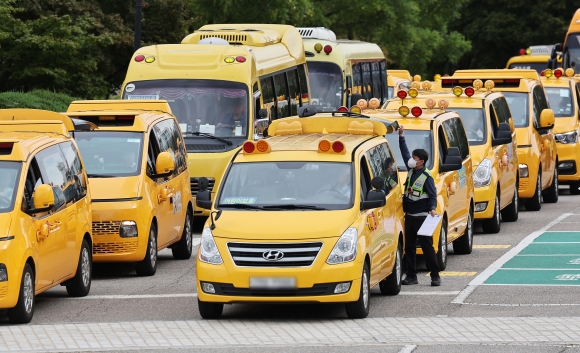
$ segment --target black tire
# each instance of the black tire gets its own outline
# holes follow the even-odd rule
[[[438,245],[438,250],[436,255],[439,269],[441,271],[445,270],[447,263],[448,252],[447,235],[447,223],[445,219],[444,219],[441,226]]]
[[[91,286],[92,272],[92,252],[90,247],[86,240],[83,240],[81,248],[77,270],[75,276],[66,283],[66,289],[70,297],[83,297],[88,295]]]
[[[345,306],[346,312],[348,317],[352,319],[358,319],[365,318],[369,315],[370,301],[370,286],[369,269],[367,264],[365,261],[361,278],[361,286],[358,300],[354,302],[346,303]]]
[[[21,283],[19,295],[16,307],[8,309],[7,313],[9,318],[9,321],[14,324],[20,324],[29,323],[33,317],[35,302],[35,283],[34,274],[30,265],[27,263],[24,268]]]
[[[501,211],[501,220],[505,222],[514,222],[518,220],[519,216],[519,194],[518,190],[519,186],[519,179],[516,183],[516,185],[513,198],[511,203]]]
[[[472,250],[473,240],[473,209],[470,207],[466,229],[463,235],[457,239],[453,241],[453,249],[455,254],[471,254]]]
[[[576,181],[578,182],[574,182],[570,183],[570,194],[573,195],[580,195],[580,181]]]
[[[400,293],[401,287],[401,282],[403,274],[403,266],[402,262],[403,250],[402,243],[400,240],[395,254],[396,258],[394,263],[392,273],[387,277],[379,283],[380,292],[384,295],[396,295]]]
[[[500,222],[500,206],[499,189],[495,197],[494,206],[494,212],[492,218],[483,220],[482,225],[483,231],[486,233],[499,233],[501,227]]]
[[[547,189],[543,191],[543,201],[546,203],[557,203],[558,201],[559,196],[558,191],[558,171],[557,167],[558,163],[556,163],[556,167],[554,170],[553,180],[551,184]]]
[[[207,319],[215,319],[219,318],[222,314],[223,310],[223,303],[222,303],[203,302],[198,299],[198,309],[200,314],[202,318]]]
[[[174,259],[185,260],[190,259],[192,254],[193,226],[193,216],[190,209],[188,208],[185,219],[185,221],[182,235],[180,240],[172,246],[172,252]]]
[[[531,211],[539,211],[541,208],[541,198],[542,194],[541,189],[541,168],[538,172],[538,174],[536,182],[536,190],[534,195],[531,199],[527,199],[525,205],[526,210]]]
[[[137,275],[142,276],[151,276],[156,273],[157,263],[157,251],[158,253],[157,244],[157,231],[156,227],[153,223],[150,229],[147,248],[146,252],[145,257],[142,261],[138,262],[135,267]]]

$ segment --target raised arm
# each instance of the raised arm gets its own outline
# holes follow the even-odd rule
[[[405,137],[403,136],[404,132],[404,127],[401,125],[399,128],[399,146],[401,154],[403,158],[403,161],[407,167],[408,168],[409,168],[407,164],[408,161],[411,157],[410,153],[406,144]]]

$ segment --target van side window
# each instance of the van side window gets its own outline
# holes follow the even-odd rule
[[[31,160],[27,174],[24,189],[24,194],[23,211],[33,208],[32,201],[32,197],[33,193],[39,185],[44,184],[37,161],[36,157]]]
[[[453,118],[447,120],[443,122],[443,125],[447,138],[450,147],[457,147],[460,151],[461,156],[463,161],[467,158],[469,154],[469,147],[468,142],[463,125],[460,118]],[[445,158],[443,154],[441,158]]]
[[[448,146],[446,137],[442,126],[441,125],[438,129],[438,138],[439,142],[438,146],[439,150],[439,163],[442,164],[444,163],[444,159],[447,154]]]
[[[511,119],[511,113],[507,102],[505,98],[504,97],[500,97],[491,102],[497,112],[499,123],[505,123],[509,124],[509,120]]]
[[[87,185],[85,185],[85,179],[83,175],[83,168],[78,151],[72,142],[65,142],[58,145],[61,149],[64,156],[70,172],[68,176],[68,181],[73,185],[65,190],[65,197],[68,202],[72,201],[75,202],[86,196],[87,189]]]
[[[306,73],[305,64],[302,64],[297,66],[299,81],[300,84],[301,98],[300,106],[309,104],[309,99],[310,99],[308,87],[308,82]]]
[[[290,112],[290,116],[294,116],[297,115],[297,110],[300,105],[300,89],[297,70],[292,69],[286,72],[289,89]]]
[[[74,187],[69,181],[69,175],[70,171],[58,145],[55,145],[47,148],[39,152],[36,156],[37,161],[44,183],[52,186],[54,194],[55,204],[53,210],[56,211],[64,207],[67,201],[65,195],[71,195],[71,192],[66,189]]]
[[[372,189],[371,184],[371,179],[366,158],[364,156],[361,158],[360,165],[360,178],[361,186],[360,184],[361,190],[361,201],[366,199],[368,192]]]
[[[574,89],[576,93],[577,105],[577,111],[576,109],[577,118],[580,119],[580,87],[579,87],[576,85],[574,85]]]
[[[157,157],[160,152],[159,146],[157,140],[152,130],[149,135],[149,141],[147,153],[147,175],[151,178],[155,173],[156,171],[155,166]]]
[[[259,97],[257,98],[255,98],[255,96],[256,92],[260,91],[257,81],[253,85],[252,94],[253,100],[254,98],[255,119],[256,120],[261,119],[259,112],[261,108],[260,99],[262,92],[261,92]]]
[[[181,174],[187,167],[187,156],[183,144],[183,140],[175,122],[171,118],[160,122],[153,126],[153,131],[159,147],[159,152],[169,152],[172,156],[175,162],[175,167],[174,176]]]
[[[276,114],[276,96],[275,98],[273,79],[272,77],[266,77],[260,79],[263,106],[268,112],[268,116],[271,120],[275,120],[278,118]]]
[[[540,85],[536,85],[533,89],[533,96],[534,118],[534,126],[539,129],[540,123],[540,116],[543,109],[548,109],[549,107],[547,100],[544,89]]]
[[[286,83],[286,76],[284,72],[282,72],[273,76],[274,80],[274,85],[277,104],[277,114],[278,118],[282,118],[290,116],[289,98],[288,87]]]
[[[496,137],[498,132],[499,127],[499,123],[497,115],[495,110],[494,107],[490,104],[488,108],[489,108],[490,117],[492,128],[492,133],[494,137]]]

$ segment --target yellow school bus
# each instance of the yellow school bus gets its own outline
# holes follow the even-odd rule
[[[410,89],[411,82],[413,82],[413,78],[410,74],[408,70],[389,70],[387,74],[387,92],[388,99],[395,97],[398,91],[402,89],[406,90]]]
[[[529,69],[536,70],[539,74],[548,67],[548,61],[549,61],[551,52],[554,46],[552,45],[539,45],[537,46],[530,46],[529,48],[520,50],[520,55],[518,56],[511,57],[508,61],[506,65],[506,69]]]
[[[318,112],[330,112],[335,111],[341,106],[352,106],[361,98],[367,99],[376,98],[383,102],[387,100],[386,65],[386,59],[381,49],[377,44],[353,40],[337,40],[333,31],[320,27],[314,28],[298,28],[303,39],[305,54],[307,59],[309,80],[311,87],[311,104],[316,104]]]
[[[571,21],[563,44],[556,44],[552,50],[549,68],[555,69],[558,64],[558,59],[560,59],[563,69],[572,68],[575,74],[580,74],[580,9],[577,9]],[[558,56],[558,51],[562,52],[561,56]]]
[[[155,45],[141,48],[133,54],[122,89],[122,98],[130,100],[143,99],[160,99],[167,100],[183,132],[188,154],[188,166],[191,172],[191,190],[194,198],[198,191],[198,181],[200,177],[208,177],[210,191],[242,143],[248,139],[260,138],[261,130],[256,133],[254,124],[261,118],[266,118],[270,121],[285,117],[297,115],[297,109],[309,100],[309,88],[303,44],[299,32],[293,26],[281,25],[249,24],[221,25],[205,25],[184,38],[180,44]],[[194,213],[207,215],[208,211],[196,208]]]

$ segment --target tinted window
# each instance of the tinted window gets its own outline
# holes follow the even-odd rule
[[[381,102],[383,98],[381,95],[382,90],[381,87],[382,82],[381,79],[380,63],[378,62],[372,62],[371,64],[372,76],[372,86],[373,88],[372,93],[373,91],[372,97],[377,98],[378,98]]]
[[[529,120],[528,113],[529,115],[528,102],[528,93],[514,92],[503,92],[509,106],[510,111],[514,122],[515,127],[525,127],[529,125]],[[534,116],[535,112],[536,106],[534,106]]]
[[[70,187],[73,187],[69,177],[69,170],[59,147],[56,145],[47,148],[39,152],[36,157],[42,176],[43,182],[52,186],[55,200],[54,210],[57,210],[63,207],[66,203],[65,194],[72,194],[66,190]]]
[[[404,134],[406,143],[410,153],[415,149],[425,149],[429,155],[429,159],[427,162],[427,168],[432,168],[433,164],[432,134],[431,131],[413,130],[406,129]],[[392,149],[396,159],[400,159],[397,165],[398,170],[408,170],[404,162],[403,164],[403,157],[400,151],[399,144],[399,138],[398,134],[391,133],[386,135],[386,137]]]
[[[466,159],[469,154],[469,146],[461,120],[456,118],[443,121],[443,125],[447,138],[450,147],[457,147],[460,151],[462,159]]]
[[[510,64],[508,68],[511,69],[529,69],[536,70],[539,74],[544,70],[548,68],[548,66],[547,62],[543,63],[516,63]]]
[[[509,120],[511,117],[511,113],[509,109],[509,107],[505,98],[501,97],[492,101],[492,105],[493,105],[498,115],[499,122],[502,123],[508,123],[509,125]]]
[[[300,99],[300,89],[298,75],[298,71],[294,69],[286,72],[288,82],[290,98],[291,102],[290,111],[290,115],[293,116],[297,115],[297,109],[299,105]]]
[[[87,187],[85,184],[85,179],[83,176],[83,168],[80,157],[76,148],[72,142],[66,142],[59,144],[70,171],[69,176],[69,182],[73,185],[65,190],[65,197],[67,201],[76,201],[82,198],[86,195]]]
[[[160,152],[169,152],[172,156],[175,162],[175,166],[176,166],[174,175],[177,175],[186,170],[187,166],[187,155],[184,148],[182,139],[177,127],[173,121],[174,120],[165,120],[156,124],[153,128]]]
[[[541,110],[549,108],[548,102],[543,87],[538,85],[533,88],[534,110],[534,123],[535,127],[539,127],[540,118]],[[535,107],[537,103],[537,108]]]
[[[468,141],[469,145],[481,145],[485,143],[487,139],[487,125],[486,123],[483,109],[453,108],[459,115],[461,119]]]
[[[388,96],[387,91],[387,69],[386,62],[387,61],[383,60],[380,63],[380,76],[382,81],[381,87],[382,91],[381,95],[383,98],[382,103],[386,102],[386,100],[391,96]]]
[[[22,168],[22,163],[18,162],[0,161],[0,213],[4,213],[12,211],[14,205],[20,177],[20,172]]]
[[[300,84],[301,94],[301,105],[309,104],[310,94],[309,96],[308,86],[308,82],[306,73],[305,64],[302,64],[297,66]]]
[[[386,143],[384,143],[369,150],[366,154],[366,158],[370,165],[373,177],[380,177],[385,181],[384,190],[387,195],[390,192],[398,182],[397,167],[393,157]]]
[[[262,99],[264,107],[268,112],[268,116],[272,121],[278,118],[276,114],[276,97],[274,91],[273,77],[267,77],[265,78],[261,78],[260,80]]]
[[[363,84],[361,63],[357,63],[352,65],[353,79],[353,94],[363,94],[363,89],[362,91]],[[357,102],[352,102],[353,106]]]
[[[361,63],[362,69],[363,91],[363,98],[367,100],[367,101],[371,98],[373,97],[372,89],[371,70],[369,61],[364,63]]]
[[[274,83],[275,93],[277,97],[277,104],[278,118],[281,118],[290,116],[290,108],[288,103],[289,95],[288,88],[286,84],[286,77],[285,73],[280,73],[274,76]]]
[[[555,117],[568,117],[573,115],[574,111],[573,103],[572,99],[573,99],[570,88],[565,88],[545,87],[546,94],[549,102],[550,107],[554,112]]]

